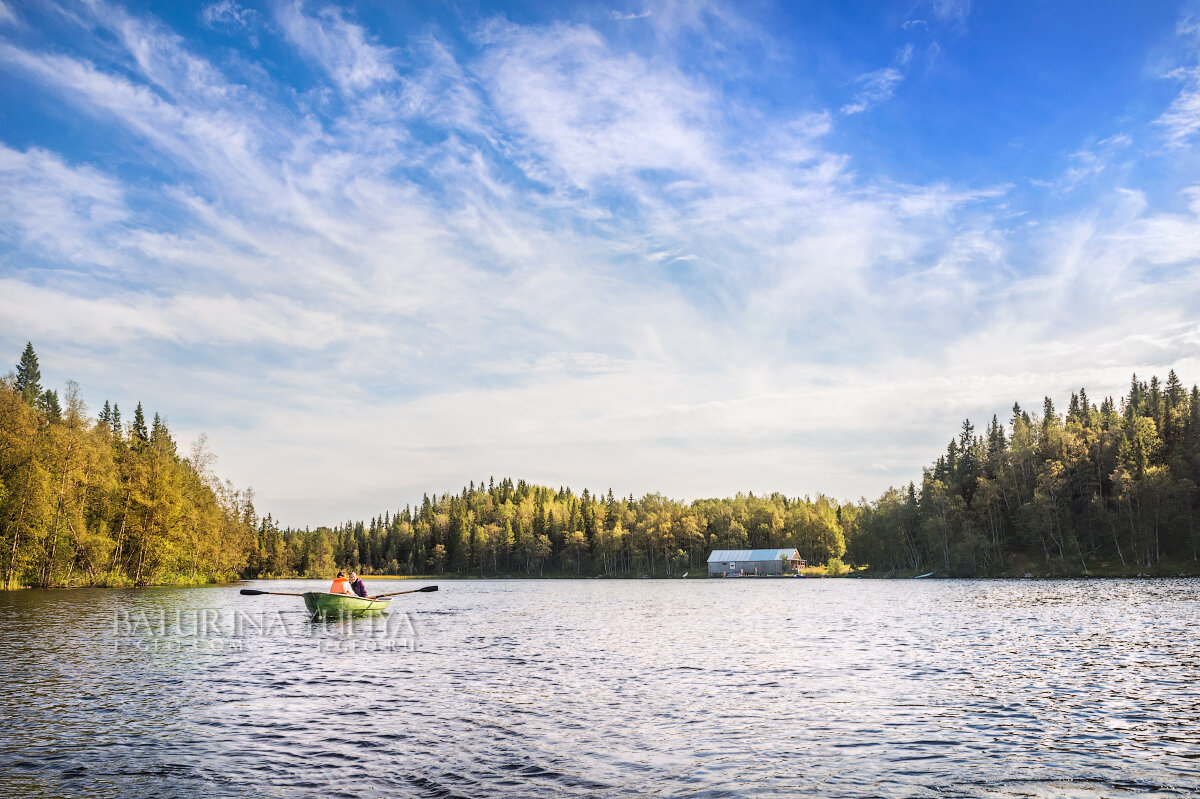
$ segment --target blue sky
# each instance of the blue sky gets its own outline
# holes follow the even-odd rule
[[[48,384],[77,380],[93,408],[107,399],[164,412],[183,444],[206,432],[221,476],[256,487],[260,508],[301,526],[364,516],[495,474],[570,486],[691,498],[753,490],[858,498],[916,478],[968,415],[978,421],[1085,386],[1093,397],[1122,392],[1132,371],[1200,380],[1200,12],[1196,3],[576,3],[74,3],[0,1],[0,348],[15,362],[26,339],[35,342]]]

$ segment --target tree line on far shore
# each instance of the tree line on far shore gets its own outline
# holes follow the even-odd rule
[[[816,499],[748,495],[683,503],[653,493],[639,499],[535,485],[520,480],[488,478],[487,484],[473,482],[457,493],[423,498],[420,504],[360,521],[303,531],[279,529],[268,516],[260,525],[257,549],[250,558],[249,571],[262,576],[324,576],[340,566],[383,575],[439,574],[532,576],[550,574],[572,576],[673,576],[704,569],[710,549],[796,547],[810,563],[825,563],[846,553],[845,528],[853,527],[858,508],[819,495]]]
[[[1200,558],[1200,390],[1185,390],[1172,370],[1165,382],[1132,380],[1128,396],[1093,404],[1084,390],[1072,395],[1064,415],[1046,398],[1038,414],[1014,406],[1007,424],[994,417],[981,435],[968,420],[920,480],[871,500],[845,504],[826,496],[744,495],[683,503],[655,494],[632,498],[490,478],[369,519],[304,529],[281,528],[271,516],[258,517],[251,492],[216,480],[203,439],[182,456],[162,416],[147,421],[140,402],[128,422],[114,403],[90,417],[73,382],[62,395],[42,387],[36,353],[28,344],[15,373],[0,379],[0,577],[3,586],[122,585],[214,582],[240,577],[328,577],[340,567],[371,574],[476,575],[670,576],[703,572],[711,549],[795,547],[811,565],[843,558],[876,574],[930,572],[961,576],[1018,573],[1033,563],[1056,573],[1141,572]]]

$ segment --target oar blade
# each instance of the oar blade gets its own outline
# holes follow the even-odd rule
[[[263,590],[251,589],[241,589],[239,593],[242,595],[252,596],[265,595],[271,593]]]
[[[438,586],[434,585],[432,586],[427,586],[417,590],[419,592],[434,592],[438,591]]]

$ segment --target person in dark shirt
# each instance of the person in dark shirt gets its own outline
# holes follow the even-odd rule
[[[365,586],[361,578],[356,573],[352,571],[349,576],[350,586],[353,592],[360,597],[367,597],[367,592]]]

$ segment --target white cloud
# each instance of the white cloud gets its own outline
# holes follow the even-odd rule
[[[856,81],[861,87],[851,102],[842,106],[841,110],[842,114],[854,114],[863,112],[888,99],[893,95],[895,88],[903,79],[902,73],[894,67],[886,67],[863,75]]]
[[[1133,143],[1133,137],[1125,133],[1118,133],[1099,140],[1091,139],[1078,149],[1067,156],[1065,168],[1056,176],[1050,179],[1030,179],[1033,185],[1059,193],[1067,193],[1085,185],[1094,185],[1096,179],[1105,174],[1116,163],[1119,167],[1127,162],[1130,148]]]
[[[277,20],[290,42],[307,58],[324,70],[344,92],[360,92],[378,83],[395,81],[398,77],[392,62],[392,54],[389,48],[373,43],[372,38],[362,26],[346,21],[341,10],[331,6],[323,9],[314,16],[305,15],[302,0],[280,3],[277,9]]]
[[[1152,265],[1170,265],[1180,267],[1189,267],[1188,271],[1175,274],[1185,286],[1193,286],[1200,277],[1200,198],[1200,186],[1194,186],[1185,193],[1189,200],[1188,206],[1190,213],[1182,214],[1172,214],[1164,213],[1136,218],[1124,227],[1110,233],[1107,238],[1122,249],[1130,263],[1135,264],[1139,261]]]
[[[1156,121],[1165,131],[1166,141],[1169,148],[1177,149],[1188,145],[1190,141],[1200,130],[1200,68],[1177,69],[1167,76],[1182,81],[1183,88],[1168,108]]]
[[[1181,90],[1163,114],[1155,122],[1164,129],[1167,149],[1180,149],[1187,146],[1200,129],[1200,66],[1196,62],[1197,44],[1200,40],[1200,23],[1189,17],[1183,17],[1177,22],[1176,33],[1184,39],[1188,64],[1170,71],[1163,77],[1182,83]]]
[[[193,64],[202,63],[180,52],[175,62],[153,56],[157,48],[173,48],[170,42],[145,31],[130,43],[160,89],[172,91],[168,97],[150,87],[96,68],[93,64],[61,55],[37,53],[0,43],[0,61],[27,73],[37,82],[52,89],[93,114],[114,119],[159,149],[165,156],[190,167],[213,182],[259,189],[260,201],[268,201],[272,194],[255,153],[269,129],[267,120],[247,115],[237,105],[235,88],[206,82],[203,89],[188,90]],[[203,68],[211,80],[219,80],[205,64]]]
[[[71,167],[55,154],[37,148],[22,152],[0,145],[0,239],[63,264],[82,265],[110,264],[114,261],[113,241],[121,226],[129,217],[122,188],[117,181],[90,167]]]
[[[598,33],[590,28],[561,26],[528,30],[505,24],[493,24],[486,32],[489,43],[481,72],[496,108],[531,151],[541,156],[541,162],[523,164],[534,176],[557,182],[560,174],[575,186],[586,186],[598,179],[618,179],[635,170],[705,171],[710,155],[708,131],[714,123],[713,96],[673,69],[655,68],[635,55],[613,53]]]
[[[187,294],[164,297],[146,293],[118,293],[96,298],[81,297],[67,290],[35,286],[15,279],[0,278],[0,310],[14,327],[29,331],[29,336],[101,341],[110,346],[128,344],[142,337],[192,345],[253,344],[273,344],[312,350],[354,339],[383,337],[386,331],[373,323],[343,318],[330,311],[303,308],[289,297],[266,295],[252,299],[221,295],[210,296]],[[45,314],[47,308],[56,309],[53,315]]]
[[[210,27],[244,28],[250,25],[257,15],[255,10],[242,7],[236,0],[220,0],[204,7],[201,14],[202,20]]]
[[[944,21],[963,22],[969,16],[971,7],[971,0],[930,0],[930,4],[935,16]]]
[[[894,65],[866,73],[858,77],[854,82],[858,89],[850,102],[840,108],[841,113],[848,115],[861,113],[870,109],[891,98],[894,94],[896,87],[904,80],[904,73],[899,69],[910,63],[914,50],[913,44],[909,43],[896,54]]]

